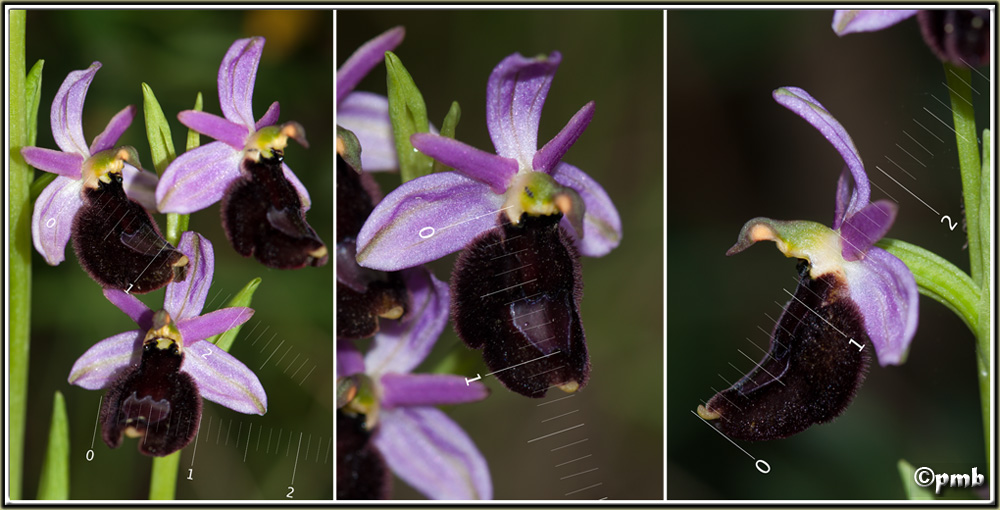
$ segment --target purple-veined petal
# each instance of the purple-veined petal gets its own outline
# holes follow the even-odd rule
[[[400,478],[431,499],[454,500],[491,499],[493,494],[489,470],[484,457],[466,433],[442,411],[431,407],[386,409],[382,411],[379,428],[372,439],[390,467]]]
[[[465,377],[458,375],[432,374],[404,374],[390,373],[382,376],[381,381],[382,394],[381,403],[384,409],[391,409],[395,407],[429,406],[459,404],[478,401],[486,398],[490,392],[480,381],[468,383]]]
[[[870,196],[870,185],[860,156],[853,141],[841,124],[817,101],[804,90],[796,87],[782,87],[773,92],[774,99],[779,103],[800,116],[816,128],[834,147],[841,155],[850,170],[854,180],[854,187],[850,201],[845,214],[849,216],[868,204]]]
[[[384,32],[378,36],[368,41],[358,48],[341,66],[336,73],[336,99],[338,106],[343,98],[348,95],[369,72],[376,66],[384,62],[385,52],[393,50],[401,43],[405,35],[405,29],[400,25]]]
[[[32,237],[35,248],[45,259],[48,264],[57,265],[65,259],[65,249],[71,235],[74,218],[79,210],[84,205],[81,197],[82,181],[62,176],[58,176],[42,191],[35,203],[32,219]]]
[[[549,173],[553,170],[567,151],[582,134],[593,117],[596,103],[592,100],[579,110],[556,136],[534,154],[532,165],[534,170]]]
[[[376,207],[363,226],[357,238],[359,265],[386,271],[394,271],[428,262],[463,248],[480,233],[496,226],[504,198],[491,192],[488,186],[456,172],[431,174],[405,183],[384,198]]]
[[[264,127],[276,124],[280,114],[280,106],[278,101],[274,101],[268,108],[254,126],[255,130],[259,130]]]
[[[137,202],[149,211],[156,211],[156,205],[155,192],[158,182],[158,178],[156,174],[148,171],[139,169],[125,162],[122,170],[123,188],[129,198]]]
[[[118,334],[103,340],[90,347],[74,364],[67,382],[92,390],[102,389],[109,386],[120,373],[124,369],[130,365],[139,363],[142,342],[146,332],[139,329]]]
[[[895,203],[887,200],[879,200],[863,208],[843,222],[840,231],[843,246],[842,253],[845,260],[852,261],[861,259],[873,244],[884,236],[888,231],[895,219],[898,207]]]
[[[101,68],[101,63],[95,61],[90,67],[84,70],[73,71],[69,73],[57,92],[53,101],[50,118],[53,136],[57,146],[65,152],[74,153],[89,157],[90,153],[82,131],[82,112],[87,91],[97,71]]]
[[[600,257],[608,253],[620,244],[622,236],[622,225],[618,212],[610,198],[600,184],[578,168],[567,163],[559,162],[553,174],[553,178],[562,185],[570,187],[579,193],[585,205],[584,226],[584,235],[582,239],[577,238],[575,230],[566,217],[562,221],[563,228],[576,240],[575,245],[583,256]]]
[[[69,178],[79,180],[82,175],[82,165],[85,159],[81,154],[64,152],[55,150],[31,146],[21,148],[21,153],[27,163],[35,168]]]
[[[129,105],[117,113],[109,122],[104,131],[95,137],[90,147],[90,153],[95,154],[101,151],[113,148],[125,130],[129,127],[133,120],[136,112],[136,107],[133,105]]]
[[[366,92],[353,92],[337,105],[336,124],[353,132],[362,147],[361,155],[362,167],[366,172],[395,170],[398,166],[391,124],[388,112],[388,99],[384,96]]]
[[[165,213],[172,212],[186,214],[205,208],[219,200],[235,179],[239,178],[241,153],[223,142],[216,141],[184,153],[177,157],[164,172],[156,188],[156,198],[159,211]]]
[[[227,307],[196,317],[176,320],[177,326],[186,342],[190,343],[200,341],[214,335],[223,333],[248,321],[254,315],[254,310],[246,307]]]
[[[249,129],[255,125],[252,109],[252,98],[257,70],[265,41],[263,37],[240,39],[233,43],[225,55],[219,69],[218,80],[220,107],[226,119],[244,126]]]
[[[896,24],[916,14],[918,10],[837,10],[834,15],[832,25],[833,31],[840,36],[851,33],[877,31]]]
[[[247,414],[265,414],[267,407],[267,396],[257,376],[247,367],[233,356],[207,341],[199,341],[185,347],[182,369],[193,377],[202,397],[239,412]]]
[[[844,263],[844,268],[851,299],[855,301],[864,319],[864,327],[874,346],[881,365],[900,364],[904,361],[918,324],[918,291],[914,276],[902,261],[888,252],[877,247],[871,247],[861,261]]]
[[[381,329],[375,336],[373,346],[366,355],[364,364],[369,375],[376,376],[389,373],[408,373],[418,366],[426,357],[436,342],[448,321],[449,309],[449,288],[424,267],[415,267],[403,271],[403,277],[411,298],[410,306],[406,315],[399,320],[385,320],[381,322]]]
[[[512,178],[518,172],[518,162],[513,159],[482,151],[457,140],[437,135],[426,133],[417,133],[411,136],[411,142],[415,148],[429,156],[473,179],[488,185],[495,194],[502,194],[506,192]]]
[[[845,219],[847,212],[847,208],[851,195],[850,173],[849,169],[845,166],[838,180],[835,201],[835,214],[832,227],[835,230],[839,229]]]
[[[189,258],[186,278],[179,282],[171,282],[167,285],[164,297],[164,308],[176,322],[198,316],[202,310],[212,282],[214,273],[214,249],[212,243],[207,239],[192,231],[185,231],[181,236],[177,248]]]
[[[496,66],[489,77],[487,89],[487,124],[490,135],[499,155],[516,159],[524,166],[530,166],[537,148],[537,134],[542,108],[553,77],[561,60],[561,53],[554,51],[547,57],[526,58],[518,53],[508,56]]]
[[[133,295],[117,289],[104,289],[103,293],[106,298],[135,322],[143,331],[147,331],[153,327],[153,321],[154,311]]]
[[[246,140],[252,132],[248,127],[210,113],[193,110],[186,110],[178,113],[178,118],[183,125],[195,131],[213,138],[229,146],[238,151],[242,151],[245,147]]]
[[[347,377],[355,374],[364,372],[364,359],[361,353],[350,340],[337,340],[336,347],[336,358],[337,362],[336,373],[337,378]]]
[[[284,163],[282,165],[283,175],[296,190],[301,202],[304,211],[308,211],[311,206],[311,200],[308,191],[290,168]]]

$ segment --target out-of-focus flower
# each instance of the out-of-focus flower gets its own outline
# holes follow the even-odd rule
[[[143,436],[139,450],[146,455],[163,456],[184,447],[196,435],[201,409],[200,396],[242,413],[265,414],[267,406],[266,394],[256,375],[237,359],[205,339],[243,324],[253,315],[253,309],[242,307],[223,308],[206,314],[201,313],[212,281],[214,266],[212,243],[192,232],[186,232],[181,236],[180,249],[191,261],[191,273],[183,283],[167,284],[163,309],[154,313],[134,296],[118,290],[105,290],[105,296],[139,325],[140,329],[118,334],[98,342],[76,361],[68,378],[69,382],[87,389],[109,389],[101,410],[102,437],[111,448],[119,446],[123,433],[131,437]]]
[[[896,217],[897,205],[885,200],[870,202],[869,182],[858,150],[842,125],[817,101],[802,89],[790,87],[774,91],[775,100],[810,122],[837,149],[847,165],[838,182],[833,229],[812,221],[782,221],[758,217],[746,223],[728,255],[735,254],[762,240],[774,241],[784,255],[800,259],[798,288],[773,329],[769,354],[749,373],[730,388],[714,396],[698,413],[704,418],[715,420],[719,429],[731,437],[754,440],[788,437],[814,424],[830,421],[847,407],[866,374],[870,347],[875,349],[881,366],[903,363],[918,323],[918,293],[914,276],[900,259],[873,245],[886,234]]]

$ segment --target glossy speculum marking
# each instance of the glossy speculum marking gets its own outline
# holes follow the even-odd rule
[[[852,338],[859,345],[870,345],[858,307],[848,297],[846,287],[831,273],[812,280],[809,276],[809,265],[800,263],[800,280],[793,299],[787,304],[772,333],[770,347],[766,356],[748,373],[731,387],[713,396],[704,407],[699,406],[698,414],[731,438],[747,440],[767,440],[787,437],[803,431],[814,424],[829,422],[845,410],[865,377],[870,360],[869,348],[861,349],[851,343]]]
[[[313,229],[306,221],[301,201],[296,190],[284,175],[282,167],[283,156],[280,150],[272,149],[274,156],[270,158],[260,157],[258,161],[247,158],[243,160],[242,176],[233,183],[223,198],[221,205],[222,223],[231,244],[236,251],[245,257],[253,256],[264,265],[278,269],[296,269],[308,266],[323,266],[328,260],[327,248]]]
[[[589,362],[579,308],[582,297],[582,285],[579,257],[570,238],[558,225],[562,215],[538,216],[523,215],[517,225],[511,224],[505,214],[499,214],[498,227],[481,234],[459,257],[451,279],[452,315],[457,333],[470,348],[483,350],[484,361],[493,374],[509,389],[526,396],[541,399],[552,386],[571,392],[585,385],[589,375]]]
[[[74,248],[81,265],[100,285],[133,293],[144,293],[161,288],[171,281],[184,281],[187,273],[188,258],[165,240],[149,214],[140,204],[128,198],[124,190],[121,173],[109,173],[109,182],[99,181],[96,187],[83,189],[84,205],[74,218],[73,228]]]

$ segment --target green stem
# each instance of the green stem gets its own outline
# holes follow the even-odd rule
[[[157,457],[153,459],[149,496],[149,500],[171,500],[175,499],[175,495],[178,472],[178,468],[181,456],[181,451],[177,451],[164,457]]]
[[[9,160],[9,311],[9,374],[8,401],[9,405],[8,438],[9,496],[11,500],[22,499],[23,465],[30,337],[31,285],[30,186],[33,175],[20,153],[20,149],[26,145],[28,134],[25,89],[26,75],[25,52],[26,10],[10,11],[9,34],[9,123],[8,130],[10,147]]]
[[[979,210],[980,206],[980,173],[979,148],[972,100],[971,81],[971,71],[966,68],[960,68],[945,62],[945,72],[949,89],[955,130],[963,192],[966,220],[966,227],[969,247],[971,276],[977,287],[981,286],[983,278],[983,270],[980,252]]]
[[[914,275],[920,293],[943,304],[963,319],[971,331],[975,334],[978,321],[977,302],[979,298],[979,292],[969,276],[951,263],[932,252],[897,239],[884,238],[875,244],[884,249],[903,261]]]

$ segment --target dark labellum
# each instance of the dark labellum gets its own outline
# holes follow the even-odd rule
[[[589,362],[579,310],[582,293],[582,282],[578,255],[569,236],[558,226],[562,215],[540,216],[522,215],[518,226],[512,223],[501,213],[498,227],[478,236],[458,259],[451,279],[452,315],[457,333],[470,348],[483,350],[484,359],[490,371],[509,389],[526,396],[542,398],[553,385],[571,393],[586,384],[589,374]]]
[[[939,59],[964,67],[976,67],[987,64],[990,60],[990,11],[984,10],[920,10],[917,15],[924,39]]]
[[[103,287],[124,290],[131,293],[144,293],[161,288],[171,281],[184,281],[187,273],[188,258],[165,240],[149,214],[140,204],[128,198],[124,190],[121,174],[109,173],[110,182],[99,181],[96,188],[84,188],[83,197],[84,205],[74,218],[73,229],[74,249],[82,267]]]
[[[372,432],[366,428],[364,415],[345,412],[338,409],[336,417],[337,423],[337,500],[374,500],[389,499],[392,479],[384,459],[372,440]]]
[[[374,207],[370,189],[362,181],[363,175],[351,169],[338,154],[337,164],[337,339],[354,339],[372,336],[378,331],[380,318],[398,319],[405,314],[409,297],[401,272],[383,272],[360,267],[356,261],[356,236]]]
[[[800,261],[800,280],[793,299],[787,304],[774,329],[768,353],[756,367],[731,387],[713,396],[699,414],[713,423],[719,430],[731,438],[747,440],[768,440],[788,437],[803,431],[814,424],[829,422],[845,410],[863,381],[869,364],[871,348],[858,307],[849,297],[846,288],[834,274],[828,274],[815,279],[809,277],[809,263]]]
[[[150,342],[144,342],[140,365],[130,367],[115,380],[106,394],[101,407],[102,438],[109,447],[116,448],[121,444],[123,434],[139,438],[138,448],[141,453],[151,456],[164,456],[184,448],[196,435],[202,408],[202,402],[196,385],[190,375],[180,370],[184,354],[178,351],[176,343],[170,342],[167,348],[159,348],[156,341]]]
[[[282,168],[283,155],[280,150],[272,149],[274,156],[269,158],[260,157],[259,161],[243,160],[242,176],[233,183],[223,198],[221,205],[222,223],[231,244],[236,251],[245,257],[253,256],[264,265],[278,269],[296,269],[308,266],[323,266],[328,260],[327,248],[305,219],[301,201],[295,189],[285,177]]]

